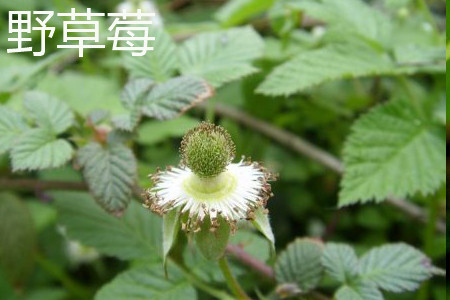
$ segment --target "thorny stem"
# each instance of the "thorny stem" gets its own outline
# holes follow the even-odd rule
[[[245,292],[235,278],[232,273],[227,260],[225,256],[221,257],[218,262],[221,270],[229,287],[237,298],[237,299],[244,300],[250,300],[250,298]]]

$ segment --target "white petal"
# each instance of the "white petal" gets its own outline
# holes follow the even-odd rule
[[[148,202],[146,202],[146,206],[159,213],[164,213],[176,207],[182,206],[182,213],[188,212],[189,218],[189,224],[198,224],[208,215],[213,221],[219,214],[231,223],[249,217],[249,213],[265,203],[270,196],[270,185],[268,185],[269,175],[257,163],[245,163],[242,161],[235,164],[230,164],[225,172],[215,179],[208,181],[201,180],[196,177],[189,168],[185,167],[175,168],[171,168],[155,175],[155,186],[148,191]]]

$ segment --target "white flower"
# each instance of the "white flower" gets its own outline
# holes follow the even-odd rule
[[[229,163],[234,155],[234,144],[230,144],[231,139],[223,128],[203,122],[200,126],[186,134],[181,149],[183,159],[180,167],[169,167],[164,171],[158,171],[150,177],[155,185],[146,192],[146,201],[144,206],[157,213],[162,215],[173,209],[179,208],[181,215],[188,216],[182,224],[182,230],[198,232],[206,216],[211,220],[211,232],[219,226],[218,218],[222,218],[231,225],[232,230],[236,230],[236,221],[244,219],[253,219],[253,212],[260,207],[265,207],[269,198],[272,194],[269,181],[274,179],[272,175],[258,163],[242,160],[238,163]],[[222,147],[227,155],[216,154]],[[201,159],[205,156],[209,159]]]

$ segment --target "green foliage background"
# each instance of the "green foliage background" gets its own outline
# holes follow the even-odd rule
[[[0,1],[0,189],[0,298],[33,300],[88,299],[135,299],[129,296],[157,299],[218,299],[195,287],[185,270],[168,261],[169,279],[165,279],[162,264],[161,220],[132,200],[136,181],[142,189],[151,186],[147,176],[159,167],[177,164],[180,137],[204,118],[220,124],[230,132],[236,144],[237,157],[250,156],[281,176],[272,186],[275,195],[268,204],[278,254],[297,237],[307,237],[327,241],[322,265],[313,242],[297,239],[287,253],[280,255],[275,271],[279,283],[296,281],[305,292],[316,288],[335,299],[382,299],[378,288],[383,289],[384,299],[446,299],[445,277],[436,277],[423,284],[418,291],[398,294],[392,292],[415,289],[427,275],[420,273],[415,265],[404,265],[402,271],[416,274],[416,281],[396,281],[401,275],[373,279],[374,285],[353,287],[350,279],[368,276],[372,268],[366,261],[370,255],[391,266],[390,257],[369,250],[384,244],[403,242],[421,249],[438,268],[446,269],[446,235],[434,230],[434,221],[446,221],[446,203],[446,73],[444,47],[449,38],[443,36],[446,14],[444,1],[383,0],[363,1],[302,0],[156,1],[165,25],[155,29],[155,51],[138,58],[107,49],[88,50],[82,59],[76,59],[71,51],[60,51],[55,45],[62,43],[62,23],[54,16],[50,25],[56,27],[55,37],[47,40],[47,53],[42,59],[25,54],[7,54],[5,49],[15,47],[8,40],[8,10],[49,10],[66,13],[72,7],[107,12],[115,11],[119,1],[32,0]],[[342,176],[306,156],[299,155],[290,144],[283,145],[232,117],[213,110],[221,105],[231,107],[310,142],[343,161],[344,172]],[[202,258],[183,240],[188,250],[174,254],[182,257],[196,278],[215,288],[226,289],[218,268]],[[234,261],[231,267],[243,286],[253,297],[276,299],[275,285]],[[243,245],[245,250],[260,260],[273,265],[269,243],[251,229],[243,229],[230,242]],[[27,180],[59,180],[81,182],[84,178],[90,191],[58,191],[27,185]],[[403,198],[430,213],[431,221],[423,224],[385,202],[388,197]],[[305,272],[284,272],[283,266],[294,265],[293,257],[310,263],[301,266]],[[423,257],[410,249],[394,248],[410,263]],[[67,250],[69,240],[84,243],[76,255]],[[186,107],[197,103],[200,94],[209,100],[181,115]],[[82,261],[93,251],[85,246],[94,247],[102,257]],[[108,19],[101,21],[101,36],[106,42]],[[3,179],[24,181],[17,188],[4,183]],[[346,261],[347,270],[333,264],[339,259]],[[32,45],[39,48],[39,37],[34,35]],[[142,78],[130,83],[129,78]],[[330,276],[319,278],[325,271]],[[356,270],[359,262],[364,270]]]

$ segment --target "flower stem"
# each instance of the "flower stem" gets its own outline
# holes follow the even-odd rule
[[[221,257],[218,262],[221,270],[224,276],[229,287],[233,293],[237,298],[238,299],[250,300],[250,298],[245,292],[235,278],[232,273],[227,260],[225,256]]]
[[[234,298],[232,297],[227,293],[220,290],[214,288],[205,283],[194,274],[188,270],[185,266],[178,262],[174,259],[170,258],[170,259],[181,271],[185,276],[189,282],[199,289],[208,294],[216,298],[216,299],[225,300],[233,300]]]

